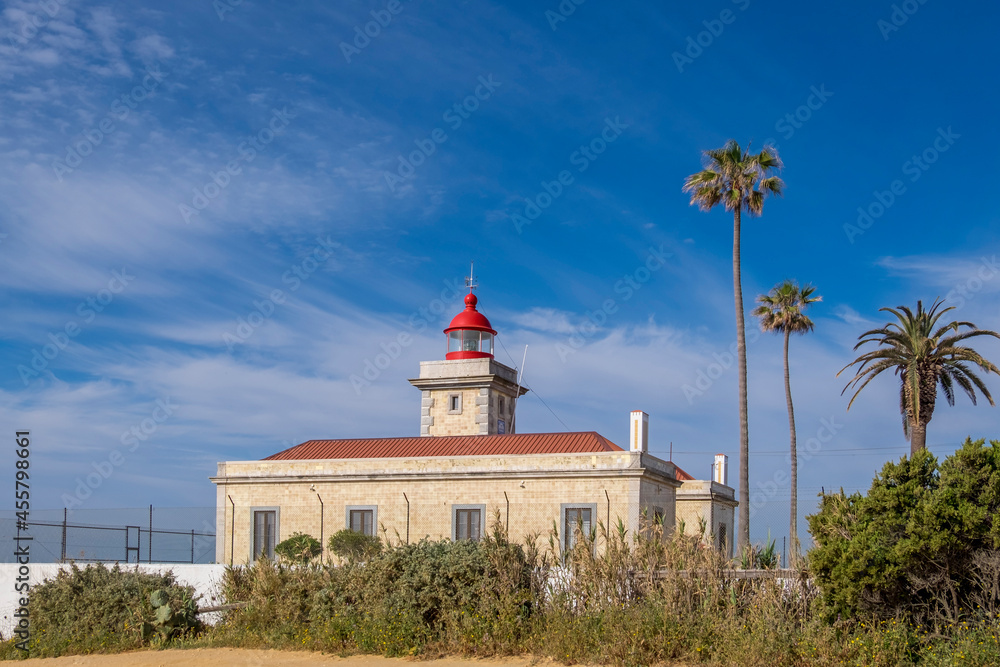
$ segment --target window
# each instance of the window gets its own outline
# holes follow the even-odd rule
[[[373,534],[373,510],[350,510],[350,529],[355,532],[359,532],[369,536]]]
[[[457,352],[462,351],[462,332],[460,331],[452,331],[449,333],[448,344],[448,352]]]
[[[727,527],[724,523],[719,525],[718,540],[719,549],[725,553],[727,550]]]
[[[453,537],[455,541],[462,540],[479,540],[482,536],[482,522],[485,511],[485,505],[455,505],[453,508]]]
[[[346,511],[346,524],[348,529],[370,536],[374,536],[377,524],[377,506],[371,505],[364,506],[347,506]]]
[[[656,525],[662,525],[664,520],[664,511],[662,507],[655,507],[655,505],[652,509],[652,516],[653,520]]]
[[[493,336],[488,332],[482,332],[475,330],[460,330],[449,331],[447,352],[480,352],[493,354]]]
[[[504,396],[503,398],[502,396],[498,398],[498,403],[499,407],[498,412],[502,417],[505,413],[505,405]]]
[[[479,331],[469,330],[465,330],[463,333],[463,343],[462,351],[480,352],[480,338],[481,334]]]
[[[596,504],[563,504],[561,508],[562,512],[562,524],[564,553],[569,552],[576,543],[580,533],[589,538],[593,526],[593,522],[596,511]]]
[[[449,394],[447,400],[448,414],[462,414],[462,394],[458,393],[453,394]]]
[[[265,559],[274,559],[274,549],[277,539],[277,509],[253,509],[252,543],[253,547],[252,560]]]

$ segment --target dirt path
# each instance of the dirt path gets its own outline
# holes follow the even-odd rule
[[[71,656],[62,658],[30,659],[17,664],[59,667],[79,666],[84,667],[213,667],[217,666],[304,667],[308,666],[335,667],[523,667],[541,664],[552,664],[547,661],[533,662],[528,659],[482,660],[454,659],[450,658],[430,661],[419,661],[368,656],[356,656],[344,658],[316,653],[266,650],[224,649],[205,649],[146,651],[112,655]]]

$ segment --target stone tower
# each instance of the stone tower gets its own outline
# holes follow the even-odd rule
[[[408,381],[422,391],[420,429],[420,436],[489,435],[513,433],[516,399],[528,391],[518,386],[516,370],[494,360],[493,348],[495,332],[486,317],[476,310],[477,298],[471,291],[465,298],[466,308],[456,316],[444,331],[447,337],[447,351],[445,360],[420,362],[420,377]]]

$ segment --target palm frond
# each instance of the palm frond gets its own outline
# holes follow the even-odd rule
[[[967,394],[975,405],[978,391],[993,405],[993,400],[984,382],[969,366],[973,363],[985,372],[1000,375],[1000,368],[971,348],[958,343],[979,336],[1000,337],[997,332],[978,329],[972,322],[952,321],[939,326],[942,317],[953,309],[952,305],[945,307],[943,300],[935,299],[927,310],[919,300],[915,311],[906,306],[886,307],[879,309],[890,314],[897,320],[861,334],[854,350],[873,342],[877,347],[862,354],[838,372],[838,376],[849,368],[857,366],[856,374],[841,392],[856,389],[848,404],[848,410],[858,395],[875,377],[892,368],[900,380],[900,410],[905,433],[909,438],[912,425],[926,424],[931,420],[935,404],[935,392],[939,386],[948,405],[955,405],[955,385]]]

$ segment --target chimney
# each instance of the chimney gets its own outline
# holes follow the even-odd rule
[[[728,486],[728,457],[724,454],[716,454],[713,466],[713,481],[723,485]]]
[[[630,451],[637,452],[648,453],[648,422],[649,418],[648,414],[640,410],[631,411],[630,418]]]

